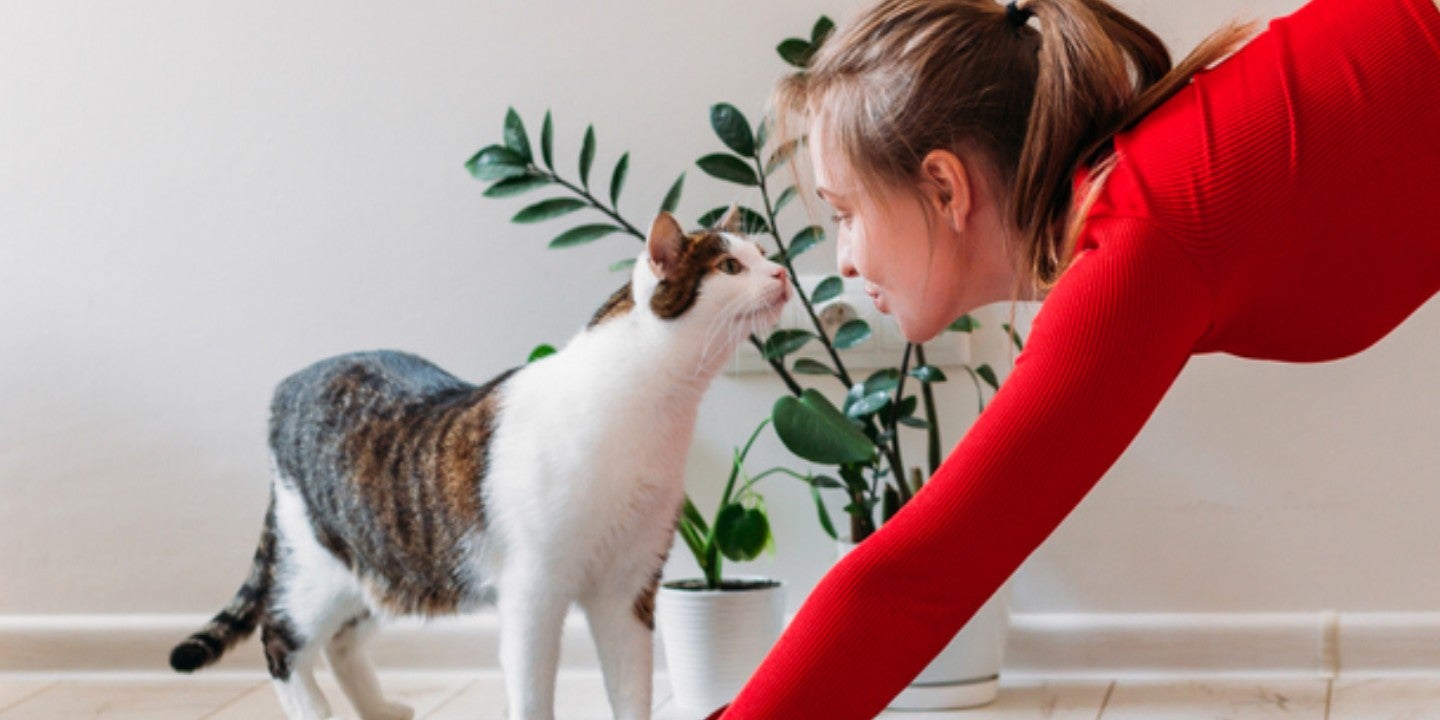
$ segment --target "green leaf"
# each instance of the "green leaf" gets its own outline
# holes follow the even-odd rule
[[[682,512],[684,519],[696,528],[703,534],[709,534],[709,528],[703,516],[698,510],[687,494],[685,504]]]
[[[739,503],[731,503],[723,508],[717,516],[715,524],[715,537],[722,553],[732,561],[743,562],[752,560],[759,556],[768,542],[770,531],[768,520],[763,510],[756,508],[747,508]]]
[[[683,172],[672,185],[663,200],[660,208],[661,212],[673,213],[678,206],[682,193],[685,176]]]
[[[608,269],[611,272],[616,272],[630,270],[636,263],[636,258],[628,258],[611,264]]]
[[[554,249],[571,247],[588,243],[610,234],[624,231],[620,227],[610,224],[588,224],[573,228],[561,234],[550,242],[549,247]]]
[[[982,364],[974,370],[993,390],[999,390],[999,381],[993,369],[987,364]]]
[[[803,39],[791,38],[785,40],[778,45],[777,51],[783,60],[791,65],[802,69],[807,68],[813,52],[812,44]]]
[[[845,465],[840,468],[840,475],[850,493],[860,495],[868,494],[868,487],[865,478],[858,465]]]
[[[931,427],[928,422],[922,419],[911,416],[897,418],[899,423],[914,428],[923,430],[927,430]]]
[[[501,145],[491,145],[480,150],[466,162],[467,169],[477,180],[488,181],[501,180],[528,174],[529,170],[525,159],[512,150]]]
[[[593,163],[596,150],[596,141],[593,125],[588,126],[583,142],[581,153],[579,160],[579,171],[583,186],[589,190],[588,179]]]
[[[835,28],[834,22],[827,16],[822,15],[817,21],[812,30],[811,37],[811,44],[818,48]]]
[[[559,217],[588,206],[585,202],[575,198],[562,197],[545,200],[529,206],[521,210],[512,218],[512,222],[521,223],[532,223]]]
[[[486,198],[504,198],[517,195],[549,185],[551,181],[543,175],[528,174],[507,178],[499,181],[487,188],[483,194]]]
[[[1019,351],[1023,352],[1024,348],[1024,343],[1018,332],[1010,324],[1006,323],[1001,325]]]
[[[822,528],[832,539],[838,540],[838,536],[828,512],[820,495],[818,486],[812,484],[811,489],[812,497],[817,509],[818,518]]]
[[[741,156],[749,157],[755,154],[756,143],[747,120],[739,109],[729,103],[722,103],[712,106],[710,117],[711,125],[718,137],[728,148]]]
[[[533,158],[529,140],[521,119],[512,106],[506,113],[503,133],[505,146],[515,152],[529,165]]]
[[[918,406],[918,400],[916,396],[912,395],[904,398],[900,403],[896,411],[897,417],[906,417],[913,416]]]
[[[811,296],[812,303],[818,305],[839,296],[843,291],[843,280],[838,276],[832,275],[822,280],[816,287]]]
[[[765,167],[765,175],[768,176],[791,159],[799,145],[799,139],[794,139],[783,144],[772,153]]]
[[[881,392],[888,393],[894,390],[899,386],[900,374],[896,368],[888,368],[876,371],[865,380],[863,384],[865,396]]]
[[[744,206],[736,206],[739,214],[742,233],[749,235],[762,234],[770,232],[769,225],[764,216],[752,209]],[[700,217],[697,223],[702,227],[713,228],[729,209],[729,205],[712,209]]]
[[[887,392],[881,391],[867,395],[847,408],[846,413],[849,417],[859,419],[877,412],[891,404],[891,395]]]
[[[811,340],[818,338],[815,334],[805,330],[797,329],[783,329],[773,332],[765,342],[763,355],[766,360],[775,360],[798,350]]]
[[[943,372],[937,367],[930,365],[923,365],[914,368],[909,371],[909,375],[916,378],[922,382],[931,383],[945,382],[947,378]]]
[[[865,394],[864,382],[856,382],[848,389],[845,401],[845,406],[847,407],[862,398]]]
[[[789,186],[781,193],[774,205],[774,212],[778,215],[785,206],[799,194],[795,186]]]
[[[714,153],[701,158],[697,161],[697,165],[705,172],[715,178],[747,186],[759,186],[759,180],[753,168],[739,157],[723,153]]]
[[[757,151],[764,148],[772,128],[773,114],[766,114],[756,128],[755,141],[754,145]]]
[[[542,126],[541,139],[541,149],[543,161],[548,169],[554,171],[552,147],[553,132],[551,112],[547,110]]]
[[[808,480],[809,484],[816,488],[846,490],[846,485],[831,477],[824,475],[811,475]]]
[[[825,364],[810,358],[799,358],[794,365],[794,372],[807,375],[836,375],[835,371]]]
[[[817,244],[825,239],[824,229],[817,225],[811,225],[802,230],[793,237],[788,251],[789,257],[793,258],[812,248]]]
[[[625,152],[617,162],[612,175],[610,190],[610,197],[612,201],[612,207],[618,210],[618,199],[625,182],[628,169],[629,153]]]
[[[787,395],[776,400],[772,412],[775,428],[784,445],[793,453],[803,459],[821,464],[870,463],[876,458],[875,445],[841,413],[828,399],[813,389],[805,389],[798,398]]]
[[[533,362],[542,358],[553,355],[557,352],[555,348],[548,344],[543,344],[534,348],[528,357],[527,363]]]
[[[967,313],[951,323],[948,329],[960,332],[971,332],[981,327],[979,322]]]
[[[833,343],[834,347],[841,350],[852,348],[871,337],[871,329],[868,323],[861,319],[854,319],[847,322],[837,330]]]

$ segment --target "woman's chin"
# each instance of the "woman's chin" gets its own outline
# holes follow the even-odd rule
[[[903,337],[910,343],[919,344],[931,341],[946,329],[948,323],[935,325],[934,321],[927,321],[918,318],[914,319],[902,317],[898,314],[894,316]]]

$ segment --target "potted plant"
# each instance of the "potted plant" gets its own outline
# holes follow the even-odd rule
[[[676,529],[701,569],[702,578],[667,581],[661,585],[657,599],[657,613],[675,703],[680,709],[707,712],[732,700],[780,635],[784,623],[784,584],[780,580],[748,576],[725,576],[722,571],[725,560],[747,563],[774,546],[764,500],[753,487],[769,475],[784,474],[804,480],[809,479],[781,466],[750,476],[743,465],[758,436],[771,421],[764,418],[742,448],[735,449],[729,475],[713,515],[707,519],[688,496]]]
[[[901,484],[889,467],[883,467],[877,449],[903,424],[928,431],[931,475],[939,465],[938,425],[933,418],[933,397],[925,398],[931,419],[905,423],[904,407],[915,404],[914,396],[905,396],[905,378],[912,375],[921,381],[921,394],[930,395],[932,384],[947,380],[939,369],[924,365],[907,373],[884,369],[848,390],[841,408],[817,391],[808,388],[798,397],[781,397],[772,409],[777,432],[789,450],[808,461],[836,467],[841,480],[825,475],[811,475],[812,493],[821,527],[837,544],[837,555],[844,555],[879,525],[895,514],[903,504]],[[988,704],[997,698],[1007,628],[1010,582],[999,588],[952,640],[889,706],[893,709],[914,710],[962,709]],[[845,493],[851,536],[838,534],[820,493],[823,488]],[[979,412],[983,412],[986,392],[981,382],[992,391],[998,388],[998,380],[990,367],[961,365],[974,382]],[[924,489],[919,467],[912,468],[909,483],[912,496]],[[967,316],[951,328],[969,333],[980,326]],[[1022,346],[1019,336],[1006,324],[1005,329],[1018,348]],[[877,414],[883,416],[878,423],[863,423]]]
[[[736,205],[745,232],[774,242],[770,259],[785,265],[810,328],[781,328],[763,339],[753,336],[749,339],[788,389],[771,410],[778,435],[795,456],[835,468],[837,477],[791,473],[810,484],[822,528],[839,541],[819,492],[833,490],[847,494],[848,542],[860,543],[924,486],[919,467],[907,472],[899,441],[901,426],[928,432],[928,465],[932,474],[940,463],[940,435],[932,385],[947,380],[942,370],[927,363],[923,345],[907,344],[898,367],[879,370],[860,381],[848,371],[840,352],[868,341],[873,333],[867,321],[854,318],[830,332],[821,321],[816,308],[840,295],[844,281],[833,275],[806,289],[793,265],[795,258],[825,241],[825,228],[811,224],[784,240],[776,215],[799,194],[794,184],[772,193],[772,176],[792,160],[805,138],[774,138],[769,116],[752,126],[740,109],[723,102],[710,108],[710,127],[727,150],[704,155],[695,163],[708,176],[759,191],[757,206]],[[512,108],[505,117],[502,143],[484,147],[465,163],[474,177],[494,183],[483,194],[501,199],[548,187],[565,193],[527,205],[512,218],[515,223],[532,223],[566,216],[584,210],[600,214],[604,220],[575,226],[552,239],[551,248],[573,247],[618,233],[644,241],[646,236],[620,213],[619,201],[629,170],[629,153],[621,154],[610,175],[608,203],[592,192],[590,178],[597,148],[594,126],[586,128],[581,147],[578,182],[563,177],[555,168],[552,149],[553,125],[549,111],[542,122],[539,159],[534,156],[520,116]],[[965,705],[993,700],[1004,630],[1006,585],[983,613],[999,631],[985,631],[986,643],[983,680],[976,684],[973,669],[927,669],[916,681],[930,687],[937,682],[981,685],[981,693],[967,692]],[[710,545],[694,543],[709,538],[718,524],[741,520],[756,525],[755,507],[739,503],[747,512],[726,509],[736,507],[728,487],[719,512],[708,524],[689,502],[678,530],[698,559],[713,560],[716,575],[726,547],[717,534]],[[822,16],[806,38],[788,38],[776,48],[784,61],[803,71],[835,25]],[[846,394],[838,407],[815,389],[802,386],[800,375],[833,379]],[[981,382],[995,390],[999,383],[989,366],[965,367],[984,406]],[[667,191],[659,209],[674,212],[686,181],[683,172]],[[956,700],[901,697],[898,702],[906,707],[954,707]],[[699,216],[698,224],[711,227],[729,208],[722,205]],[[967,315],[950,326],[953,331],[969,333],[979,325]],[[822,359],[793,356],[812,342],[823,348]],[[937,664],[956,654],[978,654],[964,649],[942,653]],[[611,271],[628,270],[633,259],[612,263]],[[907,378],[915,381],[919,394],[905,394]],[[1019,347],[1019,338],[1007,324],[1006,330]],[[734,480],[743,451],[730,471]]]

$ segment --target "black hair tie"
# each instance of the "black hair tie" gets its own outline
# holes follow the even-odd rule
[[[1033,10],[1018,7],[1017,0],[1012,0],[1006,6],[1006,14],[1007,20],[1013,27],[1020,27],[1025,25],[1034,14]]]

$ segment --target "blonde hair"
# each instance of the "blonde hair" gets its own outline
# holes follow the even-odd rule
[[[1006,221],[1026,240],[1019,255],[1036,290],[1051,287],[1069,262],[1083,213],[1108,174],[1112,138],[1184,87],[1195,73],[1231,52],[1254,31],[1253,23],[1229,23],[1206,39],[1176,67],[1158,36],[1103,0],[1035,0],[1020,4],[1037,19],[1039,28],[1011,23],[1004,6],[992,0],[878,0],[822,45],[807,69],[784,78],[777,86],[774,102],[780,128],[794,127],[798,120],[819,119],[862,185],[913,186],[926,153],[941,148],[981,159],[1005,208]],[[1074,173],[1082,166],[1093,166],[1081,211],[1072,214]]]

